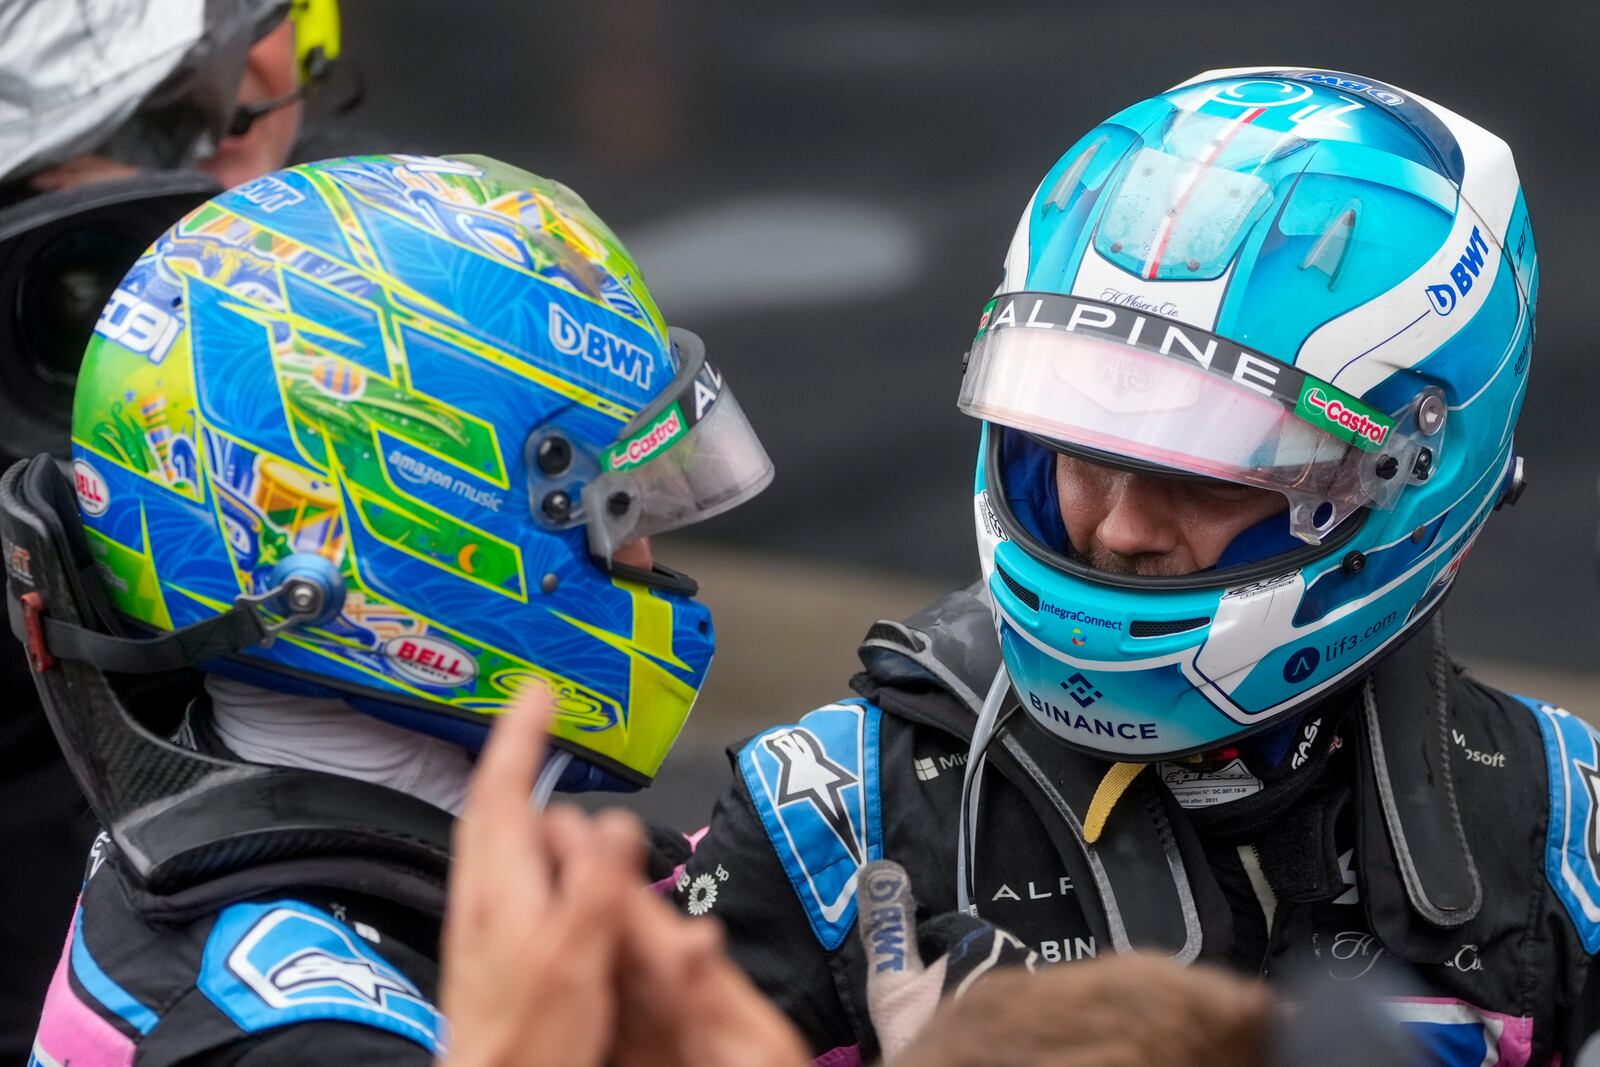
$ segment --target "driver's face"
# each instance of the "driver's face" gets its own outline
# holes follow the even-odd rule
[[[617,548],[612,555],[612,560],[648,573],[654,565],[650,538],[642,538],[627,543]]]
[[[1211,568],[1236,536],[1257,523],[1288,508],[1284,497],[1276,492],[1204,478],[1168,478],[1123,471],[1065,455],[1056,456],[1056,478],[1062,516],[1073,548],[1095,569],[1121,574],[1152,576],[1178,576]]]

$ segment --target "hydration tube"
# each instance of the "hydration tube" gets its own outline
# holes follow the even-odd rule
[[[573,754],[561,748],[551,752],[536,781],[530,800],[530,806],[536,811],[541,811],[547,806],[563,773],[573,759]]]
[[[977,803],[982,775],[982,767],[989,741],[994,732],[1001,706],[1010,688],[1009,676],[1003,663],[990,686],[972,735],[964,775],[958,819],[959,824],[956,875],[958,910],[975,917],[978,911],[972,900],[971,853],[974,849],[977,823]]]

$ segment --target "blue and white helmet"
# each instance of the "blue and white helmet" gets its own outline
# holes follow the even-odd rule
[[[1521,487],[1512,433],[1526,387],[1538,280],[1534,242],[1511,151],[1503,141],[1445,108],[1384,83],[1316,69],[1215,70],[1119,112],[1081,138],[1050,170],[1028,204],[1006,257],[1004,277],[970,349],[959,406],[984,421],[976,478],[977,537],[1008,673],[1025,709],[1063,741],[1118,760],[1147,761],[1210,749],[1285,718],[1359,675],[1423,622],[1443,597],[1489,513]],[[1281,492],[1288,509],[1239,536],[1212,569],[1180,577],[1129,576],[1092,569],[1068,545],[1050,472],[1056,450],[1138,470],[1205,476]]]

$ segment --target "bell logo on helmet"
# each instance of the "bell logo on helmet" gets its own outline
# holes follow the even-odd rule
[[[384,656],[401,676],[422,686],[433,688],[453,688],[471,684],[478,672],[477,663],[467,652],[450,642],[436,637],[418,635],[393,637],[383,647]]]
[[[74,461],[73,468],[75,489],[80,506],[86,515],[97,516],[104,514],[109,507],[110,497],[109,489],[103,477],[95,468],[82,459]]]

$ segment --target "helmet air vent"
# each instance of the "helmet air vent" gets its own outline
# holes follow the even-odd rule
[[[1067,210],[1071,199],[1089,165],[1101,147],[1109,140],[1108,136],[1103,136],[1082,151],[1069,167],[1065,170],[1053,189],[1046,203],[1061,211]]]
[[[1328,276],[1330,290],[1335,285],[1350,248],[1350,239],[1357,223],[1360,206],[1360,201],[1352,199],[1334,217],[1322,234],[1313,245],[1300,265],[1302,269],[1317,269]]]
[[[1012,594],[1034,612],[1039,609],[1040,602],[1038,594],[1028,589],[997,564],[995,570]]]
[[[1137,620],[1130,623],[1128,632],[1132,638],[1150,638],[1167,636],[1200,628],[1211,622],[1210,617],[1197,617],[1188,619],[1174,620]]]

